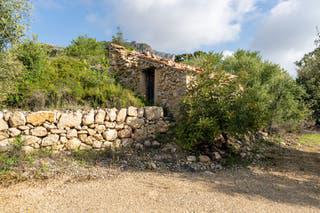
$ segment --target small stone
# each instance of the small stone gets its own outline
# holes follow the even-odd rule
[[[66,144],[68,141],[68,139],[67,138],[62,136],[61,138],[60,136],[60,141],[62,144]]]
[[[144,146],[149,147],[151,146],[151,142],[149,140],[145,140],[147,141],[144,141]]]
[[[92,147],[86,144],[81,143],[79,150],[91,150],[92,148]]]
[[[123,138],[121,142],[122,146],[122,147],[126,148],[131,147],[131,146],[133,143],[133,139],[129,138],[125,138],[124,140]]]
[[[138,115],[138,111],[136,107],[134,107],[130,106],[129,108],[128,106],[128,116],[137,117]]]
[[[211,159],[206,155],[200,155],[199,157],[199,161],[202,163],[207,163],[211,162]]]
[[[100,149],[101,148],[103,143],[99,141],[94,141],[92,147],[98,149]]]
[[[24,134],[21,138],[22,141],[25,146],[35,146],[35,144],[39,144],[41,143],[41,139],[35,136],[28,136],[30,135],[26,136]]]
[[[24,125],[26,124],[26,120],[25,115],[21,112],[15,112],[10,116],[9,121],[9,123],[11,127],[25,126]]]
[[[6,152],[12,149],[12,144],[11,146],[12,142],[16,139],[6,139],[1,141],[0,142],[0,153]]]
[[[220,154],[221,153],[215,152],[214,151],[214,156],[216,160],[221,160],[222,158]]]
[[[57,135],[49,135],[43,139],[41,144],[43,147],[50,146],[54,145],[54,144],[58,143],[59,139],[59,136]]]
[[[157,141],[152,141],[152,146],[155,147],[160,147],[161,145],[161,143]]]
[[[16,128],[10,128],[9,131],[11,137],[15,137],[20,135],[21,133],[21,131]]]
[[[161,107],[157,107],[151,106],[153,107],[145,107],[145,115],[148,120],[158,120],[163,117],[163,109]]]
[[[240,154],[241,158],[244,158],[248,155],[244,152],[241,152]]]
[[[119,131],[118,134],[119,138],[130,138],[132,134],[132,128],[130,127],[128,127],[124,129]]]
[[[7,130],[9,127],[6,121],[4,121],[1,117],[0,122],[0,131]]]
[[[58,126],[59,129],[76,128],[81,126],[82,120],[82,113],[78,111],[79,112],[69,113],[63,113],[61,116],[59,121]]]
[[[105,131],[106,129],[107,128],[103,125],[99,125],[94,129],[99,133],[101,133]]]
[[[140,119],[136,117],[127,117],[126,123],[134,129],[138,129],[142,127],[145,123],[143,119]]]
[[[30,146],[22,146],[21,151],[26,154],[32,154],[30,153],[34,152],[34,148]]]
[[[66,146],[67,150],[76,150],[80,148],[81,142],[79,139],[75,138],[74,138],[70,140],[66,143]]]
[[[29,130],[31,128],[28,126],[19,126],[18,129],[22,131]]]
[[[115,108],[111,109],[107,109],[107,114],[109,118],[109,121],[113,122],[116,121],[117,117],[117,111],[119,111]]]
[[[157,165],[153,162],[149,162],[148,164],[148,168],[152,170],[156,170],[157,169]]]
[[[139,118],[143,118],[144,116],[144,108],[139,108],[137,112],[138,112],[138,116]]]
[[[110,148],[114,145],[112,144],[114,143],[110,142],[107,141],[103,143],[102,147],[105,148]]]
[[[117,116],[117,122],[125,122],[127,114],[127,109],[124,108],[120,110]]]
[[[105,127],[108,128],[115,128],[116,127],[116,123],[114,122],[105,122]]]
[[[109,129],[103,133],[103,137],[108,141],[115,141],[113,140],[117,139],[118,135],[116,130],[112,129]]]
[[[36,127],[36,128],[31,130],[31,135],[39,137],[44,137],[48,135],[47,129],[43,127],[39,126],[41,127]]]
[[[83,116],[82,124],[85,125],[89,125],[94,124],[95,120],[94,114],[95,115],[93,108],[92,110]]]
[[[67,138],[69,139],[76,138],[78,135],[78,133],[76,129],[71,129],[67,131]]]
[[[98,124],[104,124],[104,123],[106,116],[106,111],[102,110],[103,109],[99,109],[97,112],[96,116],[95,117],[95,123]]]
[[[143,150],[144,148],[144,146],[142,144],[138,143],[135,144],[135,149],[138,150]]]
[[[92,136],[96,134],[96,131],[92,129],[89,129],[87,130],[89,135]]]
[[[6,139],[10,138],[9,137],[9,134],[5,132],[0,132],[0,141]]]
[[[115,127],[117,130],[124,129],[125,126],[124,123],[117,123]]]
[[[165,145],[162,149],[163,152],[168,152],[175,153],[176,151],[176,147],[172,144],[169,143]]]
[[[50,129],[50,132],[53,134],[65,134],[68,132],[66,130],[60,129]]]
[[[196,162],[197,160],[196,156],[188,156],[187,159],[188,162]]]

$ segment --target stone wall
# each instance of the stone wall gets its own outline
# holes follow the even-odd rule
[[[108,148],[123,147],[127,147],[139,142],[149,139],[153,139],[157,133],[165,133],[168,129],[168,123],[164,120],[162,107],[146,107],[142,108],[130,107],[121,109],[104,109],[81,111],[41,111],[37,112],[7,111],[0,112],[0,152],[5,152],[11,149],[15,140],[20,137],[23,143],[23,151],[30,152],[42,148],[51,149],[55,151],[70,150],[102,150]]]
[[[146,79],[144,71],[152,68],[155,72],[154,95],[154,104],[164,107],[176,115],[178,114],[179,105],[182,98],[185,95],[188,84],[190,80],[190,76],[194,76],[202,70],[200,69],[183,64],[176,63],[173,61],[159,57],[155,55],[146,53],[141,53],[134,51],[130,51],[118,45],[111,44],[109,48],[110,68],[110,72],[115,75],[119,82],[124,86],[136,92],[141,96],[146,97]]]

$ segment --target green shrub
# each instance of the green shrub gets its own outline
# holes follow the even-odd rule
[[[64,108],[76,106],[109,107],[124,107],[130,105],[142,106],[143,102],[132,92],[119,86],[108,73],[108,64],[103,52],[102,44],[92,39],[85,37],[79,37],[63,52],[54,56],[50,56],[52,47],[40,43],[35,39],[31,40],[27,40],[12,51],[18,60],[23,64],[20,76],[14,83],[16,90],[4,94],[7,105],[14,107],[25,108],[33,110],[38,110],[44,108],[49,108],[53,107]]]
[[[216,137],[222,135],[227,142],[229,136],[236,137],[262,129],[291,131],[299,128],[302,122],[307,114],[307,110],[301,101],[304,91],[295,82],[290,76],[276,65],[263,61],[256,52],[238,51],[232,57],[223,58],[221,54],[200,54],[186,63],[201,66],[205,71],[196,78],[195,82],[191,85],[182,105],[182,115],[184,115],[178,123],[176,131],[178,141],[188,148],[192,148],[203,143],[209,144],[214,142]]]

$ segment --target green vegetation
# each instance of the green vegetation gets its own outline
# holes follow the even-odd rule
[[[26,26],[27,18],[29,17],[30,7],[30,2],[27,0],[0,0],[0,37],[0,52],[4,51],[9,45],[13,45],[18,42],[20,38],[24,35],[24,33]]]
[[[320,134],[305,134],[299,137],[299,143],[306,145],[312,145],[312,146],[316,145],[320,145]]]
[[[13,63],[21,65],[11,69],[17,69],[12,72],[3,73],[0,77],[0,82],[7,82],[10,78],[10,84],[2,89],[1,96],[2,104],[12,107],[27,108],[27,109],[36,110],[53,107],[58,108],[65,108],[74,106],[109,107],[122,107],[131,105],[142,106],[143,102],[132,92],[124,88],[115,82],[108,72],[108,62],[105,55],[106,42],[99,42],[94,39],[85,36],[81,36],[71,42],[73,43],[63,50],[57,51],[53,55],[53,50],[50,46],[39,43],[35,37],[33,40],[27,40],[9,51],[4,57],[11,58],[2,66],[8,67]]]
[[[193,85],[189,90],[182,107],[184,117],[178,122],[177,133],[178,141],[188,148],[193,148],[200,144],[214,144],[217,137],[222,135],[225,141],[230,137],[238,137],[242,135],[262,129],[273,131],[288,130],[290,131],[298,129],[307,115],[308,111],[301,100],[304,93],[303,89],[297,85],[291,77],[277,65],[262,60],[258,53],[239,50],[232,56],[225,58],[220,54],[210,53],[201,53],[194,57],[186,61],[186,63],[202,67],[205,71],[197,79]]]
[[[320,41],[320,33],[318,36],[319,40],[316,41],[317,48],[311,52],[307,54],[297,63],[298,69],[298,75],[297,82],[304,87],[307,93],[304,97],[306,103],[310,105],[310,107],[313,111],[313,117],[315,120],[317,125],[320,125]]]

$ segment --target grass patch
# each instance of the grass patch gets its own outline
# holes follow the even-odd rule
[[[299,137],[299,143],[301,144],[314,146],[316,145],[320,145],[320,134],[305,134]]]

